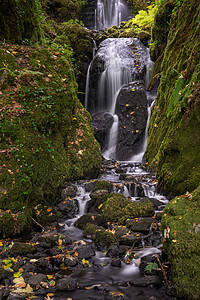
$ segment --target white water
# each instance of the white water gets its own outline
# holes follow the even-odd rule
[[[116,151],[116,147],[118,132],[118,117],[119,116],[115,115],[113,116],[114,120],[113,124],[110,130],[110,132],[108,144],[108,150],[106,150],[103,154],[103,156],[107,159],[111,158],[110,157],[114,158],[115,156]]]
[[[129,15],[128,8],[126,4],[123,0],[98,0],[97,3],[97,8],[95,12],[95,29],[102,29],[106,28],[111,27],[114,25],[119,25],[122,20],[126,20],[127,19]]]

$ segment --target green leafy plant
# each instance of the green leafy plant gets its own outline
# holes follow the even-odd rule
[[[154,262],[155,263],[151,262],[148,262],[146,266],[145,267],[145,271],[147,271],[151,273],[153,270],[158,270],[158,264]]]

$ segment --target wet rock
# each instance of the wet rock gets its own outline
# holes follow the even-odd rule
[[[78,253],[78,258],[82,259],[85,258],[85,259],[90,258],[95,255],[95,252],[92,246],[93,245],[88,245],[86,246],[82,246],[76,249],[76,250]]]
[[[122,87],[119,93],[117,98],[116,105],[115,114],[117,114],[119,119],[118,139],[116,147],[116,159],[121,160],[127,160],[131,158],[135,154],[136,154],[142,150],[142,145],[144,140],[146,125],[148,114],[147,109],[148,105],[148,101],[145,93],[143,84],[139,81],[134,82],[129,84]]]
[[[90,197],[95,200],[100,199],[105,195],[109,193],[108,190],[105,190],[101,189],[103,190],[99,190],[93,191],[90,195]]]
[[[27,283],[31,285],[32,286],[36,286],[40,284],[40,282],[47,282],[48,280],[46,275],[40,273],[35,275],[34,275],[28,279]]]
[[[5,279],[5,275],[6,275],[5,271],[3,267],[0,267],[0,282]]]
[[[77,284],[76,280],[69,276],[70,277],[59,279],[56,284],[56,290],[63,291],[72,291],[76,290]]]
[[[88,192],[92,191],[94,187],[95,183],[96,182],[91,182],[93,181],[89,182],[86,182],[84,185],[85,191]]]
[[[24,264],[23,268],[25,272],[35,272],[36,270],[36,266],[32,263],[28,262]]]
[[[66,266],[72,267],[76,266],[78,262],[76,261],[78,260],[68,259],[70,258],[65,258],[64,263]]]
[[[64,200],[60,203],[58,204],[58,208],[62,213],[63,214],[68,216],[68,218],[73,218],[76,213],[78,209],[76,204],[75,204],[73,200],[67,199],[65,200]]]
[[[128,228],[135,232],[140,232],[146,234],[148,234],[150,229],[152,225],[152,223],[156,223],[157,222],[154,218],[146,217],[147,218],[142,218],[128,219],[126,222],[126,224],[127,228]]]
[[[150,285],[154,285],[157,286],[157,287],[162,285],[162,280],[159,276],[153,275],[152,276],[148,276],[137,278],[134,279],[134,280],[130,282],[131,285],[141,287],[145,287]]]
[[[104,230],[97,230],[95,234],[95,240],[94,238],[95,245],[96,245],[98,249],[103,250],[108,249],[114,245],[115,246],[117,242],[116,237],[110,232],[108,232],[103,229]]]
[[[160,253],[155,253],[157,254],[149,254],[145,256],[141,257],[140,265],[139,266],[140,273],[143,275],[157,275],[161,272],[157,269],[159,269],[158,262],[156,258],[157,255],[161,261],[162,261]],[[150,269],[147,267],[150,266]]]
[[[106,223],[105,218],[98,214],[93,214],[89,213],[87,214],[86,214],[80,217],[74,224],[74,226],[80,229],[84,230],[85,227],[87,223],[91,223],[96,225],[98,226],[102,226]]]
[[[163,202],[158,200],[159,199],[150,198],[149,199],[153,205],[156,210],[159,206],[163,206]]]
[[[62,189],[61,194],[61,198],[64,199],[68,197],[72,197],[72,198],[76,196],[77,191],[77,187],[73,185],[69,184],[66,184],[65,188]]]
[[[15,241],[11,249],[9,249],[9,254],[12,255],[24,255],[28,253],[32,253],[36,252],[36,250],[34,246],[30,244],[26,243],[16,242]]]
[[[56,230],[54,230],[50,232],[46,232],[42,234],[38,237],[38,241],[41,243],[46,243],[47,248],[50,248],[54,246],[57,242],[60,236]]]
[[[141,243],[142,239],[142,234],[138,233],[130,233],[132,234],[128,234],[123,236],[119,238],[119,243],[125,245],[133,247],[139,247],[143,244]]]
[[[113,117],[111,114],[101,112],[103,113],[98,113],[92,116],[92,122],[94,135],[101,147],[102,151],[104,151],[105,150],[108,143],[109,134],[113,123]]]
[[[120,258],[113,258],[111,262],[111,266],[116,267],[121,267],[121,262]]]
[[[27,295],[21,295],[15,292],[11,292],[7,299],[10,300],[26,300],[27,299]]]

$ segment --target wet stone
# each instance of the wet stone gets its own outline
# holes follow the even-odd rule
[[[132,281],[129,283],[132,285],[141,287],[145,287],[151,285],[153,285],[157,286],[157,287],[162,285],[162,280],[159,276],[153,275],[151,276],[146,276],[144,277],[136,278]]]
[[[69,276],[70,277],[59,279],[56,284],[56,290],[63,291],[71,291],[76,290],[77,285],[76,280]]]
[[[113,258],[111,262],[111,266],[116,267],[121,267],[121,262],[120,258]]]
[[[33,276],[29,278],[27,283],[31,285],[32,286],[37,286],[37,285],[41,283],[39,282],[47,282],[47,276],[41,273],[34,275]]]
[[[157,219],[156,221],[155,219],[150,217],[145,217],[147,218],[140,218],[130,219],[126,221],[126,226],[133,231],[138,232],[145,233],[143,234],[148,234],[151,227],[152,223],[157,223]]]
[[[90,258],[95,255],[95,252],[92,246],[90,245],[86,246],[82,246],[76,249],[76,250],[78,253],[78,258],[82,259],[85,258],[85,259]]]

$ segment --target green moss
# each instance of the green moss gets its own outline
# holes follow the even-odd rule
[[[22,41],[30,41],[34,42],[38,40],[40,36],[40,27],[41,9],[39,1],[30,0],[28,1],[7,0],[1,1],[0,24],[0,40],[4,40],[17,43],[22,43]]]
[[[11,214],[12,213],[5,212],[7,213],[5,213],[1,216],[0,217],[0,236],[3,237],[11,236],[15,233],[14,222],[13,218]]]
[[[199,185],[200,175],[200,159],[198,151],[200,145],[199,136],[199,118],[200,108],[198,99],[199,89],[199,81],[200,69],[198,53],[199,45],[198,33],[199,29],[199,23],[197,24],[199,9],[199,4],[195,1],[184,2],[172,16],[166,47],[162,64],[162,68],[161,79],[155,104],[153,108],[149,126],[149,136],[146,154],[146,157],[150,166],[157,170],[157,176],[159,180],[159,184],[164,188],[165,192],[171,195],[176,195],[181,194],[187,191],[191,192]]]
[[[106,230],[97,230],[95,234],[95,238],[94,240],[95,244],[99,249],[104,250],[110,248],[111,246],[116,244],[116,239],[113,233],[105,231]]]
[[[118,220],[124,216],[124,210],[126,206],[130,203],[130,201],[126,199],[124,195],[120,194],[116,194],[114,193],[103,197],[107,200],[103,203],[102,209],[101,207],[102,213],[102,215],[109,221],[117,222]]]
[[[103,180],[98,180],[100,181],[96,181],[95,184],[93,191],[102,190],[106,190],[111,191],[113,187],[111,182],[110,182]]]
[[[169,202],[164,210],[162,221],[163,234],[165,239],[164,242],[164,248],[172,265],[173,282],[175,285],[179,296],[189,299],[199,299],[200,291],[200,281],[199,274],[200,264],[199,260],[200,250],[200,230],[199,226],[200,216],[200,186],[193,194],[187,193],[185,196],[177,197]]]

